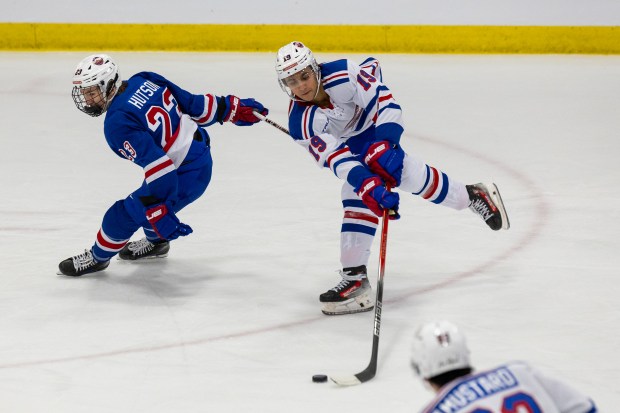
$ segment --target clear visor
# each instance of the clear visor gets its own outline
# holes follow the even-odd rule
[[[292,75],[281,80],[283,85],[289,88],[294,88],[314,77],[316,77],[314,71],[311,66],[307,66],[307,67],[296,73]]]

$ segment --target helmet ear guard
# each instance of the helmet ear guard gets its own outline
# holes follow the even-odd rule
[[[469,354],[470,352],[464,336],[458,328],[452,323],[445,321],[429,322],[421,327],[414,334],[411,357],[411,365],[416,374],[424,379],[428,379],[450,371],[471,367]]]
[[[294,41],[278,49],[276,60],[275,67],[281,89],[293,100],[299,100],[283,80],[288,77],[303,70],[309,66],[315,74],[318,83],[320,84],[320,70],[318,65],[311,50],[302,43],[298,41]],[[318,95],[318,86],[317,93]]]
[[[118,67],[109,55],[101,54],[95,54],[87,57],[78,64],[73,76],[73,85],[72,96],[77,107],[81,111],[91,116],[99,116],[105,112],[122,83],[122,81]],[[90,100],[85,97],[85,91],[90,91]]]

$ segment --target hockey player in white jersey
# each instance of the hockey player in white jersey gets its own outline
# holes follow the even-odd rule
[[[366,270],[371,246],[383,209],[391,210],[390,218],[397,219],[399,196],[388,188],[394,188],[420,196],[431,202],[459,210],[469,208],[481,217],[492,230],[509,229],[509,222],[502,200],[495,184],[463,185],[437,168],[427,164],[404,152],[400,144],[403,127],[401,108],[383,81],[378,60],[370,57],[360,64],[344,59],[318,64],[309,48],[296,41],[283,46],[277,53],[276,70],[280,86],[291,99],[289,109],[289,130],[295,141],[306,148],[318,166],[330,168],[336,176],[344,181],[341,193],[344,212],[341,230],[341,280],[335,287],[320,295],[323,313],[330,315],[353,313],[372,310],[374,302]]]
[[[534,413],[597,413],[596,405],[590,399],[563,382],[545,375],[525,362],[512,362],[487,370],[474,372],[470,362],[470,353],[464,336],[454,324],[446,321],[435,321],[423,325],[414,334],[411,359],[412,366],[417,375],[431,387],[437,396],[420,412],[425,413],[517,413],[525,412]]]

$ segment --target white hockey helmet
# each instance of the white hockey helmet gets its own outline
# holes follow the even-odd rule
[[[75,103],[79,110],[92,116],[99,116],[106,111],[112,99],[122,84],[122,81],[118,67],[111,57],[105,54],[94,54],[83,59],[77,66],[72,79],[73,86],[72,95]],[[95,90],[99,97],[93,100],[92,95]],[[85,96],[85,92],[90,92],[91,96],[90,99]]]
[[[465,337],[455,325],[447,321],[435,321],[423,325],[415,332],[413,340],[411,359],[411,363],[415,372],[424,379],[428,379],[453,370],[471,368],[470,363],[469,350],[466,343]]]
[[[291,99],[298,100],[283,80],[292,75],[299,72],[308,67],[312,69],[315,74],[318,84],[320,81],[320,71],[317,63],[311,50],[302,43],[298,41],[294,41],[280,48],[277,54],[275,68],[277,73],[279,84],[282,89]]]

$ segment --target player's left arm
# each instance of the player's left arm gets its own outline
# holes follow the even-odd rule
[[[375,126],[375,141],[368,149],[364,157],[364,161],[374,173],[380,176],[387,183],[394,187],[400,185],[402,174],[403,162],[405,154],[399,144],[403,130],[402,112],[400,106],[395,100],[390,90],[381,80],[381,70],[377,59],[368,58],[360,68],[349,62],[349,71],[350,81],[355,84],[355,91],[353,98],[356,104],[364,109],[365,115],[372,118]]]
[[[595,413],[598,411],[593,401],[572,387],[560,380],[545,375],[536,369],[526,364],[526,366],[530,369],[531,373],[551,397],[561,413]]]
[[[195,95],[185,90],[162,76],[152,72],[142,72],[137,75],[139,75],[158,85],[168,87],[177,101],[178,105],[182,112],[188,115],[202,127],[207,127],[217,122],[221,124],[225,122],[230,122],[238,126],[248,126],[261,121],[254,115],[253,111],[257,111],[265,116],[270,112],[258,101],[252,98],[241,99],[233,95],[219,96],[209,93],[202,95]]]

